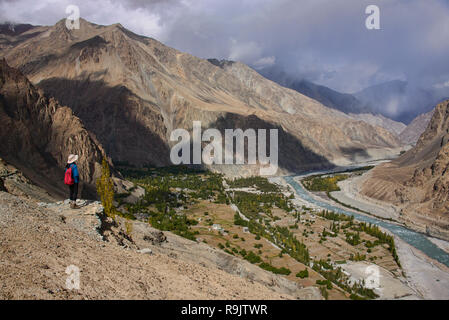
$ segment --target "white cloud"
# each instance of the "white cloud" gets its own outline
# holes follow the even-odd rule
[[[373,0],[224,0],[101,0],[93,1],[71,0],[0,0],[0,20],[26,23],[50,25],[65,17],[65,6],[73,3],[80,7],[82,17],[95,23],[104,24],[120,23],[134,32],[156,38],[171,46],[203,58],[211,58],[239,60],[259,68],[265,65],[279,65],[289,71],[342,91],[354,91],[382,80],[400,76],[409,81],[424,81],[430,86],[440,83],[449,72],[449,5],[447,0],[376,0],[380,8],[382,30],[366,30],[365,25],[365,9]]]
[[[276,61],[276,59],[274,56],[270,56],[268,57],[264,57],[259,59],[253,63],[253,66],[257,69],[269,67],[275,65]]]
[[[90,1],[70,0],[64,0],[56,1],[52,0],[30,1],[21,0],[17,1],[0,1],[0,21],[4,21],[20,23],[29,23],[37,25],[52,25],[58,21],[67,17],[65,10],[68,5],[73,4],[79,7],[81,17],[91,22],[108,25],[109,24],[120,23],[127,28],[137,33],[160,38],[164,36],[164,30],[161,24],[161,18],[157,12],[152,12],[142,8],[129,8],[122,3],[109,0]]]
[[[229,54],[228,59],[236,61],[240,61],[242,62],[249,63],[253,62],[260,57],[262,51],[260,47],[257,43],[253,42],[240,42],[234,39],[231,39],[231,45]]]
[[[438,83],[434,85],[435,88],[440,89],[445,88],[449,88],[449,80],[447,81],[442,83]]]

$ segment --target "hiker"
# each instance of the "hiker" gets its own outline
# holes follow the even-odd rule
[[[79,208],[76,203],[77,196],[78,190],[79,178],[79,174],[76,162],[78,159],[78,155],[70,154],[68,157],[67,165],[66,166],[65,177],[64,181],[66,185],[68,185],[70,189],[70,208],[73,209],[77,209]]]

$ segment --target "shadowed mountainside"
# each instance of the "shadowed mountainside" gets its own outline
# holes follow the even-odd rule
[[[39,87],[49,94],[56,97],[61,104],[69,106],[73,111],[75,115],[84,120],[87,129],[95,134],[102,143],[108,155],[112,155],[115,162],[126,161],[134,164],[143,165],[149,164],[157,166],[162,166],[170,163],[169,156],[170,152],[168,144],[165,140],[166,132],[162,115],[156,111],[157,106],[150,102],[139,98],[124,86],[109,87],[102,81],[82,81],[53,78],[41,81]]]
[[[67,30],[64,19],[51,27],[35,27],[17,37],[0,35],[0,55],[6,56],[7,62],[23,71],[34,83],[48,91],[74,110],[75,114],[81,118],[88,129],[95,133],[113,159],[140,165],[150,163],[157,165],[168,165],[168,149],[173,145],[168,139],[173,129],[180,128],[191,130],[193,121],[201,121],[204,127],[211,127],[221,117],[232,114],[247,118],[252,115],[281,128],[298,142],[304,148],[280,149],[280,158],[287,156],[304,160],[318,156],[333,164],[348,164],[352,157],[341,152],[342,148],[348,150],[352,148],[365,149],[367,156],[366,160],[378,157],[388,157],[397,154],[400,141],[385,129],[356,120],[341,112],[326,107],[316,101],[294,91],[280,86],[264,78],[251,68],[238,62],[228,64],[212,63],[168,47],[153,39],[134,34],[118,24],[103,26],[93,24],[81,19],[80,30]],[[288,171],[300,171],[310,167],[310,163],[298,161],[288,166]],[[310,150],[311,154],[306,156],[299,154]],[[242,166],[240,173],[244,173],[248,170]]]
[[[94,136],[85,129],[80,119],[73,115],[72,110],[66,107],[62,107],[54,98],[49,98],[33,86],[21,72],[8,66],[5,60],[0,60],[0,146],[0,156],[24,172],[26,176],[54,195],[61,196],[67,190],[63,183],[64,168],[69,153],[79,154],[80,179],[85,183],[80,193],[86,197],[93,197],[95,193],[95,180],[100,171],[100,163],[105,154],[103,149]]]

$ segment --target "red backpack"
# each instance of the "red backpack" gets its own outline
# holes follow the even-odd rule
[[[71,165],[65,172],[64,183],[67,185],[73,185],[74,183],[74,178],[72,176],[72,170]]]

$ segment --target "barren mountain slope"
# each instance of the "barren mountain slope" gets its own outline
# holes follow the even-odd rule
[[[330,166],[334,162],[343,163],[372,157],[374,149],[383,156],[394,154],[389,148],[399,147],[400,142],[387,130],[354,120],[341,112],[327,108],[319,103],[292,90],[284,88],[264,78],[250,68],[240,63],[215,64],[172,49],[153,39],[136,35],[119,25],[101,26],[82,20],[80,29],[69,31],[63,19],[54,26],[33,28],[12,39],[9,35],[0,37],[0,54],[6,57],[7,61],[24,72],[33,82],[57,98],[63,104],[70,106],[75,113],[98,138],[108,153],[114,160],[131,162],[137,164],[151,163],[157,165],[169,164],[169,147],[168,138],[172,130],[178,128],[191,128],[194,120],[202,121],[203,127],[216,127],[217,123],[237,118],[243,123],[250,115],[255,128],[264,128],[269,124],[280,129],[280,151],[281,167],[290,171]]]
[[[373,126],[379,126],[397,135],[406,127],[403,123],[392,120],[387,118],[382,115],[377,113],[370,109],[369,105],[360,101],[353,94],[342,93],[321,85],[319,85],[303,79],[298,79],[288,74],[277,66],[263,68],[257,71],[263,76],[283,86],[294,90],[306,96],[318,101],[327,107],[341,111],[353,118],[357,120],[361,120]],[[210,60],[216,63],[218,60]]]
[[[449,106],[449,99],[436,107],[432,118],[427,128],[418,140],[417,145],[399,158],[390,163],[380,166],[372,171],[369,179],[364,182],[362,193],[368,196],[393,203],[402,209],[402,219],[423,231],[445,238],[449,238]]]
[[[84,196],[91,196],[95,193],[94,189],[95,179],[98,175],[101,161],[105,154],[103,149],[96,140],[84,127],[79,118],[73,115],[72,110],[66,107],[61,107],[55,99],[46,97],[42,92],[34,87],[21,72],[8,66],[5,60],[0,60],[0,156],[17,167],[35,182],[54,195],[59,195],[67,189],[63,184],[63,172],[68,154],[73,153],[80,155],[78,163],[82,181],[86,183],[82,191]]]
[[[400,122],[395,121],[385,117],[383,115],[379,114],[373,115],[375,114],[369,113],[360,113],[356,114],[348,114],[355,119],[359,119],[368,123],[372,125],[373,126],[378,126],[384,128],[388,130],[396,135],[400,135],[401,132],[406,129],[406,125]]]
[[[399,137],[402,142],[406,144],[415,144],[418,140],[421,135],[426,129],[429,123],[433,116],[434,110],[431,110],[430,112],[422,114],[417,117],[400,133]]]

